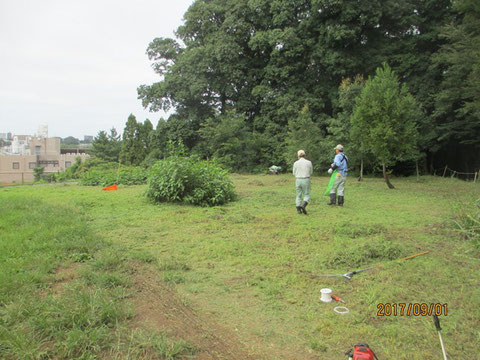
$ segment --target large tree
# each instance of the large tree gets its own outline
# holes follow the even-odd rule
[[[251,133],[247,129],[244,116],[233,112],[228,112],[214,120],[210,120],[205,123],[200,130],[203,145],[200,150],[209,157],[216,158],[231,169],[237,171],[245,171],[252,167],[252,160],[256,155],[261,157],[261,154],[255,154],[251,145],[253,145]]]
[[[363,176],[364,164],[371,156],[367,153],[363,153],[361,143],[362,139],[352,135],[352,116],[356,99],[359,97],[365,85],[365,80],[362,76],[358,75],[352,79],[348,78],[344,79],[339,86],[338,95],[338,102],[336,106],[338,110],[334,117],[328,120],[328,128],[329,135],[327,139],[329,146],[329,150],[338,144],[345,144],[345,148],[348,155],[350,167],[360,165],[360,169],[359,180],[362,180]]]
[[[168,138],[182,134],[184,143],[190,148],[208,149],[200,143],[206,140],[199,132],[205,124],[221,120],[228,111],[233,110],[244,118],[244,126],[252,138],[268,139],[268,145],[264,151],[268,160],[285,165],[284,149],[288,136],[288,124],[294,119],[298,119],[304,106],[308,106],[312,120],[324,134],[332,127],[329,120],[342,110],[337,99],[341,80],[359,74],[366,76],[373,74],[383,61],[388,61],[399,74],[402,83],[407,83],[412,94],[417,96],[427,116],[419,121],[422,128],[422,144],[433,150],[438,133],[431,125],[431,114],[434,108],[432,99],[440,84],[442,69],[431,65],[433,55],[445,41],[439,35],[439,30],[451,17],[450,0],[375,0],[367,1],[331,0],[195,0],[185,15],[185,23],[176,30],[177,39],[161,38],[154,39],[146,50],[160,79],[157,83],[139,86],[138,94],[144,105],[153,111],[168,110],[177,111],[166,123],[172,121],[173,126],[161,125],[164,131],[173,131],[175,135],[161,135]],[[257,159],[259,165],[265,159]]]
[[[109,145],[106,153],[109,158],[113,161],[118,162],[121,150],[121,144],[122,146],[121,137],[117,131],[114,127],[112,127],[108,136],[108,142]]]
[[[312,161],[315,171],[318,172],[328,168],[326,164],[331,162],[331,155],[333,146],[329,149],[325,148],[326,144],[325,140],[325,134],[313,120],[312,115],[307,105],[305,105],[297,118],[290,119],[288,126],[288,134],[284,154],[286,163],[291,167],[293,163],[297,158],[296,155],[298,150],[304,150],[308,159]]]
[[[124,129],[122,141],[122,146],[120,156],[120,161],[127,165],[138,165],[143,160],[145,155],[143,145],[140,139],[139,132],[139,126],[137,122],[136,117],[131,113],[128,118]]]
[[[352,118],[352,136],[360,140],[360,150],[364,153],[372,153],[382,166],[384,178],[389,188],[394,188],[390,182],[386,168],[395,164],[395,162],[415,159],[418,154],[417,148],[418,134],[416,123],[421,114],[418,106],[414,98],[408,91],[405,85],[400,85],[398,77],[386,63],[382,67],[377,69],[375,76],[369,78],[356,102]]]
[[[436,111],[435,116],[441,132],[441,138],[446,141],[452,139],[466,145],[473,145],[480,148],[480,2],[473,0],[456,0],[453,7],[458,13],[456,20],[443,28],[443,35],[447,42],[436,57],[436,64],[443,69],[443,80],[441,89],[435,97],[436,105]]]
[[[142,151],[138,154],[138,158],[143,160],[153,149],[153,125],[149,119],[146,119],[143,124],[138,122],[137,127],[138,129],[137,133],[138,139],[142,146],[141,147]]]

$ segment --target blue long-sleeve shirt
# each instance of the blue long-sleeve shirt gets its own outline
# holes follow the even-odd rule
[[[337,171],[344,177],[347,176],[348,168],[348,158],[342,153],[340,153],[336,155],[334,159],[334,163],[337,167]]]

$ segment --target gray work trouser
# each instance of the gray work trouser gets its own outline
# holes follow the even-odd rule
[[[346,176],[344,177],[339,174],[337,174],[337,176],[335,179],[334,183],[330,192],[331,194],[335,194],[335,193],[339,196],[344,196],[344,191],[346,179]]]
[[[303,201],[309,202],[310,200],[310,179],[308,178],[297,178],[296,181],[296,206],[298,207],[302,205],[302,198],[303,196]]]

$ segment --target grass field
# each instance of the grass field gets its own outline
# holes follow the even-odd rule
[[[103,192],[99,188],[71,185],[35,186],[0,189],[0,359],[139,359],[172,359],[177,358],[222,359],[345,359],[344,352],[357,342],[368,342],[381,359],[440,359],[441,351],[431,317],[413,316],[377,316],[378,303],[447,303],[448,315],[441,318],[446,349],[451,359],[469,359],[475,357],[480,343],[480,250],[455,232],[452,220],[458,207],[479,195],[480,186],[456,180],[429,177],[393,180],[397,188],[390,191],[380,179],[367,179],[361,183],[352,180],[347,185],[345,206],[331,208],[322,194],[328,178],[313,178],[309,216],[297,215],[294,203],[294,185],[291,176],[252,176],[234,175],[239,200],[226,206],[203,208],[173,204],[152,205],[142,196],[145,186],[120,187],[117,192]],[[328,287],[345,300],[350,311],[347,315],[336,314],[332,309],[338,305],[319,302],[320,288]],[[318,278],[318,274],[340,273],[382,263],[381,268],[359,274],[350,281],[339,278]],[[428,250],[427,255],[401,262],[392,260]]]

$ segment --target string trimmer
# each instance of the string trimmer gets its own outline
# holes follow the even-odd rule
[[[345,355],[348,355],[348,359],[351,360],[378,360],[377,356],[375,354],[368,344],[362,343],[364,344],[356,344],[353,349],[348,351]]]
[[[374,266],[349,272],[342,274],[321,275],[311,274],[312,277],[343,277],[349,280],[355,275],[361,272],[367,271],[375,268],[379,268],[383,266],[382,264],[379,264]],[[416,254],[406,257],[395,260],[396,261],[403,261],[429,253],[429,251],[428,251]]]

